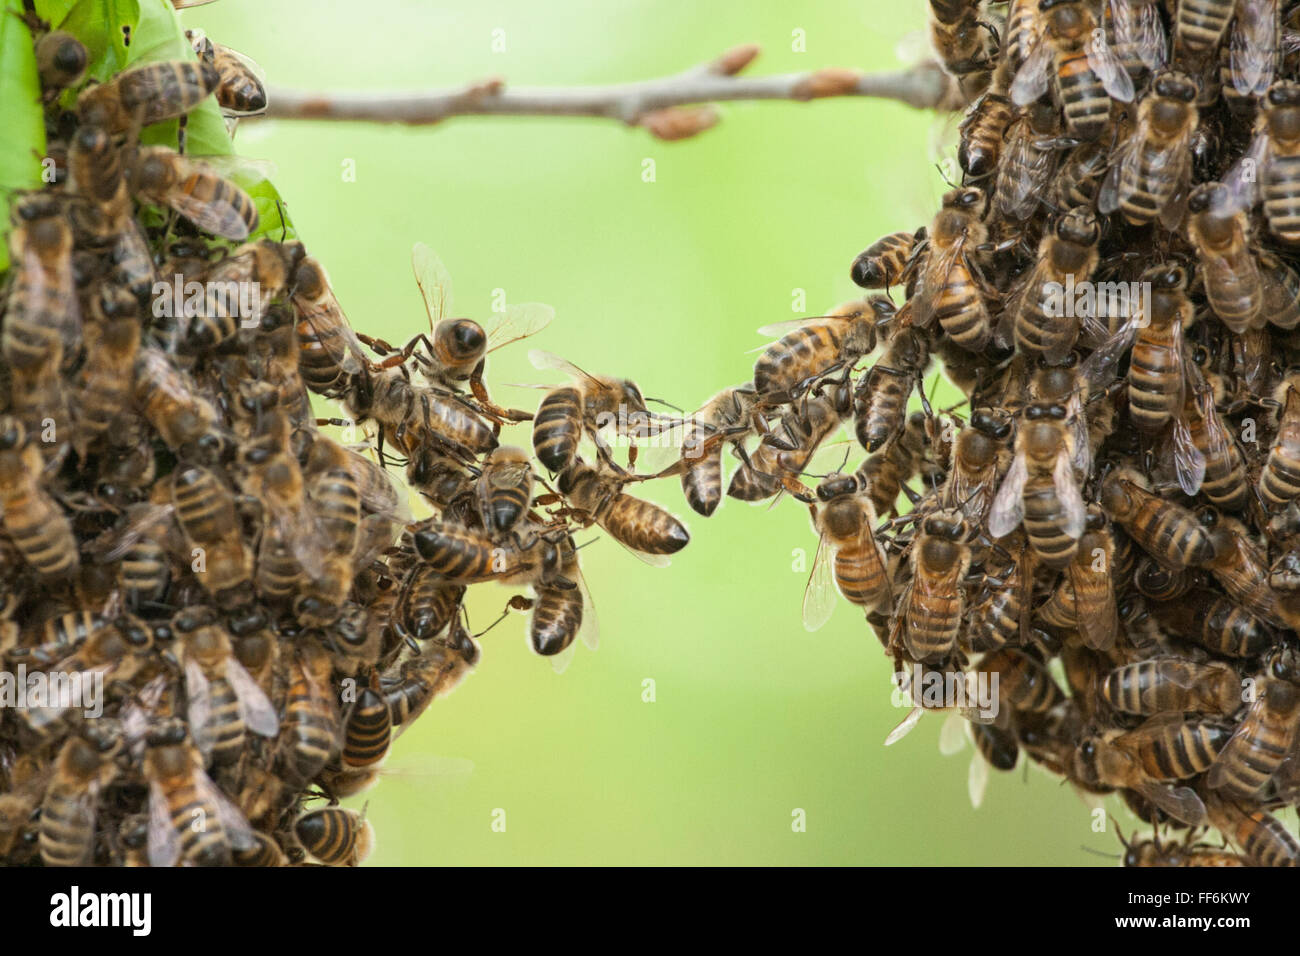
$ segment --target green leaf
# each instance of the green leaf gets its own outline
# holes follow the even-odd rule
[[[40,87],[31,33],[25,22],[14,14],[22,11],[21,0],[4,0],[0,18],[0,131],[0,188],[6,192],[5,209],[9,204],[9,194],[16,190],[38,188],[41,184],[41,158],[45,153],[45,133]],[[0,272],[7,270],[9,264],[7,241],[9,223],[7,211],[0,225]]]

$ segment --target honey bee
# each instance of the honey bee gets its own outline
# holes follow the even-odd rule
[[[492,535],[505,535],[516,527],[532,504],[533,474],[527,451],[513,446],[499,446],[488,455],[477,485],[479,506],[483,525]]]
[[[972,555],[966,540],[970,530],[960,510],[943,509],[920,518],[919,531],[910,548],[909,555],[911,581],[902,600],[904,611],[899,617],[902,633],[902,645],[913,660],[920,662],[942,660],[952,653],[965,610],[965,595],[961,587],[970,569]]]
[[[1182,657],[1165,657],[1150,658],[1122,666],[1110,672],[1100,687],[1101,695],[1110,706],[1123,713],[1150,715],[1175,712],[1231,715],[1241,706],[1241,683],[1234,668],[1221,662],[1196,663]]]
[[[998,674],[999,678],[998,686],[1000,697],[1016,711],[1043,714],[1053,710],[1064,698],[1064,694],[1044,665],[1030,655],[1011,647],[1006,647],[985,655],[978,666],[980,670]]]
[[[1215,555],[1215,547],[1208,532],[1191,512],[1174,502],[1160,498],[1151,492],[1139,474],[1127,469],[1121,469],[1106,476],[1102,483],[1100,503],[1112,520],[1119,524],[1136,543],[1161,564],[1172,569],[1205,566]]]
[[[1153,833],[1151,839],[1139,840],[1135,834],[1129,841],[1120,836],[1124,848],[1123,863],[1124,867],[1237,867],[1247,865],[1245,858],[1232,853],[1222,848],[1200,844],[1192,845],[1190,831],[1187,840],[1184,844],[1162,844],[1157,834]],[[1207,811],[1212,822],[1215,817],[1214,812],[1207,804]]]
[[[753,428],[753,419],[758,413],[755,388],[750,383],[721,390],[702,406],[687,422],[683,436],[680,480],[685,498],[693,510],[706,517],[712,515],[721,502],[723,489],[722,439],[729,441],[736,447]]]
[[[1214,389],[1204,378],[1195,363],[1187,366],[1194,387],[1185,391],[1183,418],[1187,428],[1191,447],[1195,449],[1204,463],[1203,477],[1200,483],[1200,492],[1215,506],[1231,511],[1239,511],[1245,508],[1250,498],[1250,486],[1245,459],[1216,408]]]
[[[1014,339],[1018,349],[1029,355],[1043,355],[1048,362],[1058,362],[1073,349],[1079,334],[1079,321],[1083,316],[1061,315],[1062,290],[1090,280],[1099,260],[1100,225],[1090,209],[1072,209],[1057,220],[1051,233],[1044,236],[1039,246],[1038,259],[1010,312],[1013,318]]]
[[[1096,140],[1108,124],[1112,100],[1128,103],[1135,96],[1132,81],[1123,65],[1108,45],[1091,9],[1079,0],[1040,0],[1039,7],[1043,33],[1018,70],[1010,88],[1012,100],[1017,106],[1024,106],[1038,99],[1047,91],[1054,73],[1068,133],[1079,140]]]
[[[129,132],[132,136],[142,127],[184,115],[199,105],[220,84],[220,77],[214,65],[205,62],[167,61],[137,65],[116,75],[108,82],[87,87],[77,98],[77,113],[81,123],[106,127],[114,136]]]
[[[977,93],[987,84],[994,53],[994,32],[981,20],[980,0],[931,0],[928,22],[931,46],[945,71],[957,78],[963,92],[969,98]]]
[[[81,316],[76,294],[72,266],[73,233],[58,208],[38,196],[20,200],[14,204],[12,230],[9,236],[9,247],[14,276],[0,338],[0,351],[15,374],[26,373],[34,374],[43,369],[58,369],[64,359],[74,360],[81,343]]]
[[[921,330],[909,327],[898,327],[891,335],[880,359],[859,380],[854,391],[854,429],[860,444],[872,453],[898,438],[903,430],[907,416],[907,404],[914,388],[920,390],[924,373],[930,362],[930,352],[927,337]]]
[[[166,352],[146,344],[138,349],[135,361],[133,395],[142,415],[159,433],[169,448],[176,452],[195,446],[209,446],[220,442],[220,418],[214,406],[195,389],[192,379],[186,377],[170,360]]]
[[[247,849],[256,842],[242,814],[213,783],[204,771],[201,757],[191,742],[184,721],[172,719],[164,722],[149,733],[142,771],[149,787],[148,859],[151,866],[172,866],[179,860],[196,865],[230,865],[232,849]]]
[[[879,239],[855,258],[850,271],[850,277],[855,284],[864,289],[889,289],[902,281],[907,264],[918,243],[924,236],[924,228],[914,233],[903,231],[892,233]]]
[[[37,42],[35,50],[38,70],[45,100],[51,100],[61,91],[77,85],[84,77],[88,64],[88,54],[84,45],[69,33],[61,30],[46,32]]]
[[[1018,70],[1038,42],[1042,29],[1037,0],[1009,0],[1004,32],[1005,40],[1003,59],[1011,70]]]
[[[1261,249],[1256,251],[1256,258],[1260,271],[1262,287],[1262,297],[1261,314],[1267,318],[1268,323],[1280,329],[1294,329],[1300,322],[1300,275],[1272,252]]]
[[[927,469],[927,447],[929,440],[926,424],[929,419],[923,412],[918,411],[909,416],[900,435],[878,452],[869,456],[858,469],[857,474],[868,490],[868,495],[877,514],[896,513],[899,493],[907,493],[909,499],[919,497],[906,483],[923,470],[927,471],[926,477],[932,488],[939,478],[938,468]],[[958,451],[954,456],[954,469],[963,466],[956,461],[961,449],[961,439],[959,435]]]
[[[78,547],[70,521],[40,482],[44,464],[38,448],[31,442],[24,425],[12,416],[0,416],[0,526],[25,560],[37,574],[50,578],[72,576],[81,565]]]
[[[133,191],[140,200],[172,209],[204,231],[240,242],[258,229],[259,216],[253,201],[243,189],[221,176],[209,166],[181,155],[166,146],[142,147],[137,154],[131,177]]]
[[[363,687],[343,723],[343,739],[340,756],[343,766],[350,770],[367,770],[380,764],[387,755],[391,736],[392,718],[388,703],[380,693],[371,687]]]
[[[392,614],[393,625],[419,641],[432,639],[446,629],[458,613],[466,588],[461,584],[448,583],[434,566],[421,562],[412,566],[402,583],[397,606]]]
[[[1277,592],[1269,585],[1269,569],[1266,554],[1249,536],[1240,521],[1220,514],[1212,508],[1206,507],[1197,512],[1201,522],[1208,532],[1213,555],[1204,565],[1228,595],[1252,615],[1275,627],[1283,628],[1287,626]]]
[[[117,768],[112,761],[122,747],[122,738],[109,727],[100,725],[83,736],[71,736],[65,741],[56,758],[53,776],[44,795],[41,807],[39,837],[41,860],[47,866],[80,866],[89,864],[93,856],[99,791],[116,776]]]
[[[1030,218],[1049,189],[1058,158],[1056,139],[1058,128],[1056,110],[1048,103],[1040,101],[1017,108],[1017,115],[1008,131],[1001,161],[998,167],[993,194],[997,212],[1019,222]]]
[[[1089,505],[1085,532],[1080,538],[1077,552],[1066,569],[1066,574],[1057,593],[1070,625],[1077,629],[1085,646],[1095,650],[1106,650],[1112,646],[1119,631],[1119,619],[1115,594],[1116,558],[1114,541],[1104,514],[1099,507]]]
[[[1197,643],[1214,653],[1237,658],[1254,658],[1265,652],[1272,642],[1272,636],[1264,624],[1228,599],[1208,590],[1195,588],[1173,601],[1152,603],[1152,611],[1161,623],[1171,631]]]
[[[1119,209],[1128,223],[1145,226],[1158,218],[1167,229],[1174,230],[1181,223],[1187,208],[1187,190],[1191,171],[1190,140],[1198,125],[1199,115],[1196,105],[1198,86],[1191,77],[1176,71],[1163,71],[1154,77],[1150,91],[1140,103],[1137,126],[1119,150],[1109,174],[1102,184],[1098,199],[1098,210],[1107,215]]]
[[[285,771],[292,779],[304,782],[314,779],[339,750],[341,730],[339,717],[330,682],[333,667],[330,655],[315,643],[306,643],[299,646],[291,657],[287,693],[281,724],[281,756]]]
[[[1232,801],[1207,792],[1205,803],[1210,822],[1245,854],[1254,866],[1300,866],[1300,844],[1273,815],[1262,809],[1249,810]]]
[[[1004,138],[1016,115],[1016,111],[1000,79],[1005,72],[998,69],[994,79],[994,85],[984,92],[968,109],[959,129],[958,161],[968,181],[985,179],[997,171],[1003,148]]]
[[[989,533],[998,538],[1011,534],[1023,521],[1029,542],[1039,560],[1048,567],[1063,569],[1073,561],[1086,526],[1087,512],[1073,472],[1074,438],[1066,423],[1067,414],[1065,406],[1032,404],[1025,409],[1023,425],[1017,431],[1015,457],[993,502],[988,521]]]
[[[1095,205],[1109,162],[1109,150],[1100,143],[1083,143],[1069,151],[1056,176],[1052,188],[1052,203],[1058,208],[1072,208]]]
[[[251,556],[242,539],[233,495],[212,470],[196,466],[188,466],[173,473],[171,484],[172,500],[176,518],[195,555],[198,579],[208,594],[218,598],[247,584],[251,575]]]
[[[962,641],[966,649],[973,653],[997,650],[1009,644],[1024,644],[1028,642],[1029,622],[1028,614],[1032,595],[1032,569],[1027,559],[1026,546],[1022,543],[1018,554],[1010,558],[1008,568],[995,577],[986,572],[984,576],[984,596],[971,605]],[[1039,609],[1041,614],[1047,614],[1047,605]]]
[[[229,634],[216,620],[211,608],[188,608],[173,618],[173,630],[183,642],[185,675],[189,707],[188,720],[198,748],[209,765],[223,766],[237,762],[244,750],[246,730],[272,739],[279,731],[279,721],[274,707],[234,654]]]
[[[402,663],[396,676],[381,678],[381,687],[395,726],[411,726],[433,700],[452,692],[478,661],[478,649],[467,633],[457,631],[449,642],[432,641],[422,648],[420,654]]]
[[[374,834],[372,825],[359,812],[339,807],[328,807],[302,815],[294,824],[294,834],[311,861],[328,866],[357,866],[367,858],[374,848]]]
[[[309,389],[327,397],[340,398],[350,391],[362,374],[365,361],[361,345],[335,297],[323,266],[304,252],[294,266],[292,274],[292,301],[300,320],[297,327],[300,348],[299,365],[302,378]]]
[[[991,506],[998,477],[1003,466],[1007,440],[1012,430],[1011,421],[1005,412],[989,408],[977,408],[972,412],[969,424],[959,432],[954,448],[953,460],[941,498],[944,507],[960,509],[973,526],[982,526]]]
[[[1297,727],[1296,717],[1300,712],[1300,689],[1294,651],[1282,650],[1269,655],[1266,674],[1262,675],[1244,716],[1207,775],[1206,783],[1229,798],[1246,799],[1255,795],[1278,769],[1289,754],[1296,739]]]
[[[461,397],[412,382],[406,369],[394,367],[373,372],[364,370],[353,382],[353,389],[344,399],[346,408],[358,421],[373,420],[380,425],[380,450],[385,439],[408,456],[418,454],[422,444],[430,443],[450,454],[467,461],[492,450],[497,444],[497,437],[476,411]]]
[[[247,849],[232,849],[232,861],[235,866],[261,867],[276,867],[288,865],[288,859],[274,837],[255,831],[250,832],[255,845]]]
[[[586,521],[596,523],[627,549],[648,563],[658,566],[666,566],[669,556],[683,549],[691,538],[686,526],[670,513],[652,502],[637,498],[622,491],[625,480],[591,466],[578,458],[560,474],[557,487],[573,509],[584,514]]]
[[[534,303],[508,305],[489,333],[480,324],[468,318],[446,318],[453,311],[451,278],[446,268],[434,252],[423,243],[416,243],[412,252],[412,265],[428,316],[430,333],[415,336],[398,354],[379,363],[379,367],[384,368],[399,364],[414,356],[423,374],[430,382],[454,391],[467,383],[477,402],[494,415],[508,421],[524,421],[532,417],[526,412],[502,409],[492,403],[483,382],[486,358],[491,352],[539,332],[553,321],[554,311],[550,306]],[[397,351],[381,340],[365,336],[359,337],[382,355]],[[419,345],[424,345],[424,352],[416,351]]]
[[[1271,232],[1284,243],[1300,242],[1300,178],[1295,173],[1295,157],[1300,147],[1300,138],[1295,131],[1300,113],[1300,83],[1279,79],[1271,85],[1262,101],[1254,139],[1245,153],[1224,177],[1232,205],[1249,211],[1262,198],[1264,217]]]
[[[223,45],[211,40],[198,30],[186,30],[186,34],[200,62],[211,64],[216,70],[219,78],[215,91],[216,101],[226,116],[253,115],[263,113],[267,105],[266,93],[260,68],[245,56]]]
[[[71,219],[76,229],[97,241],[109,240],[123,232],[138,232],[131,217],[131,196],[124,165],[123,152],[107,130],[99,126],[82,124],[71,139],[68,154],[68,190],[85,201],[70,207]]]
[[[92,297],[90,312],[92,320],[85,328],[86,359],[78,375],[77,427],[75,441],[79,457],[85,459],[88,446],[108,430],[116,418],[129,408],[136,356],[139,348],[141,331],[138,302],[125,288],[103,284]]]
[[[892,606],[890,582],[885,556],[874,534],[876,515],[863,486],[855,475],[836,474],[824,479],[818,486],[816,495],[821,508],[811,503],[814,526],[819,535],[819,542],[803,601],[803,622],[807,630],[815,631],[824,625],[833,611],[835,588],[851,603],[869,610],[885,604]]]
[[[536,536],[526,545],[522,541],[497,543],[482,531],[443,521],[431,521],[424,524],[413,536],[413,542],[420,559],[446,581],[463,584],[492,580],[517,580],[544,574],[559,563],[553,544],[543,536]]]
[[[1110,730],[1082,739],[1075,754],[1075,775],[1083,780],[1109,787],[1127,788],[1136,792],[1167,814],[1190,825],[1198,825],[1205,819],[1205,804],[1193,789],[1185,786],[1165,788],[1161,781],[1176,781],[1199,775],[1211,766],[1230,735],[1230,727],[1214,719],[1185,720],[1180,713],[1153,717],[1133,731]]]
[[[1207,297],[1212,310],[1232,331],[1239,334],[1252,327],[1262,327],[1268,318],[1260,313],[1264,295],[1263,281],[1257,260],[1250,250],[1248,216],[1243,210],[1231,208],[1228,188],[1219,184],[1207,183],[1196,187],[1189,198],[1187,232],[1199,259]]]
[[[1265,504],[1272,510],[1278,510],[1300,497],[1300,390],[1293,379],[1289,378],[1282,382],[1275,397],[1281,407],[1277,434],[1258,478],[1258,491]]]
[[[897,312],[893,303],[883,296],[873,296],[864,301],[858,300],[842,304],[826,316],[780,323],[763,327],[758,332],[764,335],[780,335],[779,339],[767,348],[755,363],[753,382],[759,401],[767,406],[790,402],[804,394],[810,384],[842,369],[847,374],[859,361],[875,349],[878,328],[889,324]]]
[[[920,268],[918,291],[907,307],[911,310],[910,324],[924,328],[936,317],[945,333],[960,347],[971,352],[981,352],[993,336],[989,314],[982,289],[984,281],[971,257],[975,250],[987,237],[987,229],[981,220],[987,205],[986,194],[976,186],[951,190],[944,196],[941,209],[931,226]]]

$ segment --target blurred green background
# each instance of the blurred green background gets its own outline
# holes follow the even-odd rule
[[[603,643],[595,655],[583,648],[562,676],[527,647],[525,617],[514,615],[484,637],[480,668],[395,745],[390,777],[364,797],[379,840],[372,864],[1105,864],[1080,848],[1119,849],[1114,834],[1093,834],[1090,811],[1074,793],[1036,769],[993,775],[983,808],[972,810],[965,787],[971,748],[948,758],[937,753],[940,716],[927,716],[907,739],[886,750],[881,741],[906,712],[890,706],[890,664],[858,613],[842,601],[825,629],[809,635],[799,621],[806,571],[794,571],[793,549],[816,548],[806,509],[787,498],[771,511],[730,501],[709,521],[690,513],[674,479],[644,489],[688,519],[694,539],[668,570],[650,569],[606,538],[584,551],[584,571],[597,604]],[[847,100],[723,104],[721,125],[693,140],[667,145],[611,121],[469,117],[426,129],[301,122],[246,123],[235,136],[239,152],[272,160],[302,239],[329,268],[337,295],[356,328],[401,342],[427,323],[409,265],[410,245],[421,239],[438,251],[454,276],[457,311],[485,320],[496,288],[510,301],[544,301],[557,308],[556,322],[539,337],[493,355],[488,374],[499,400],[531,407],[538,395],[501,384],[558,380],[528,365],[527,347],[547,348],[593,371],[633,377],[647,393],[693,409],[716,390],[749,379],[758,326],[791,318],[794,290],[805,290],[808,315],[860,294],[847,278],[852,257],[880,235],[926,222],[945,186],[932,164],[940,119],[889,102]],[[447,87],[498,74],[517,85],[600,84],[672,74],[746,41],[763,45],[752,73],[790,72],[826,65],[893,70],[901,45],[922,48],[923,0],[817,0],[797,6],[778,2],[610,2],[594,16],[589,2],[354,2],[225,0],[185,12],[185,22],[256,59],[275,84],[311,89]],[[509,591],[481,585],[470,606],[478,630],[497,616]],[[642,181],[643,160],[655,160],[655,182]],[[807,52],[792,50],[796,30],[803,31]],[[646,680],[654,681],[654,703],[642,701]],[[473,761],[467,776],[447,757]],[[802,809],[806,831],[791,826]]]

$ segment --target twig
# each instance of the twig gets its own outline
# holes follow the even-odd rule
[[[609,86],[507,88],[503,79],[493,78],[461,89],[374,93],[346,92],[315,92],[277,88],[268,89],[268,118],[357,121],[429,126],[452,117],[472,115],[515,116],[576,116],[609,119],[644,128],[659,139],[674,140],[692,136],[714,125],[720,117],[711,103],[746,100],[785,100],[802,102],[818,98],[856,96],[894,100],[919,109],[954,110],[965,104],[953,81],[932,61],[902,71],[865,75],[856,70],[832,67],[801,73],[756,77],[736,76],[760,53],[757,44],[735,47],[713,61],[672,76]]]

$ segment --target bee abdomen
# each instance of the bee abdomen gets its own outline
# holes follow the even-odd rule
[[[576,389],[568,387],[554,389],[546,395],[540,404],[534,419],[533,436],[534,450],[539,461],[551,472],[560,472],[567,468],[576,457],[582,411],[580,395]]]

